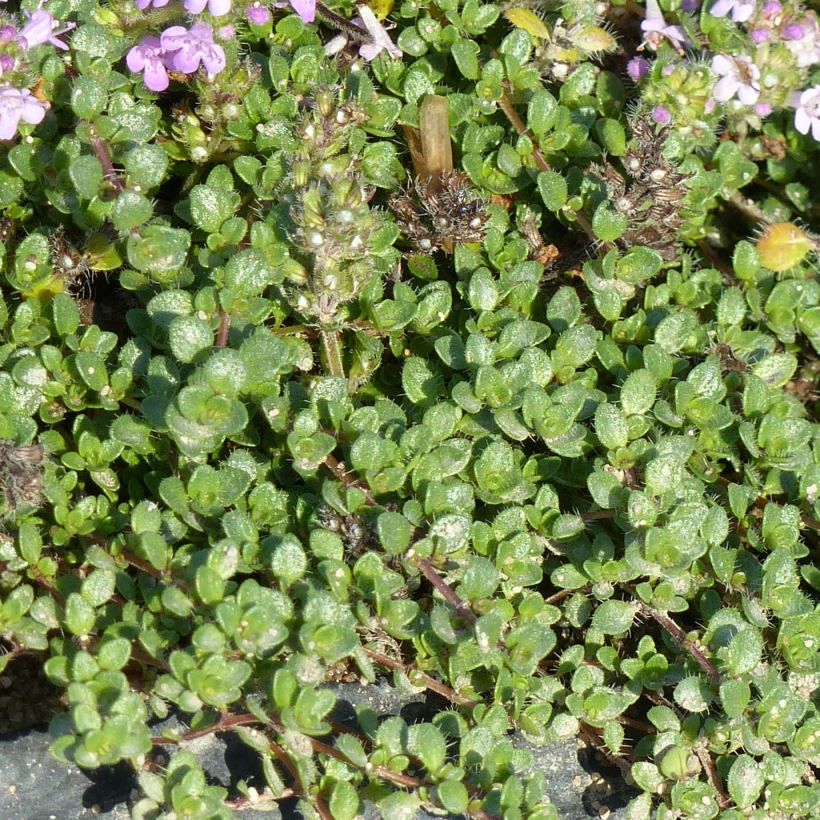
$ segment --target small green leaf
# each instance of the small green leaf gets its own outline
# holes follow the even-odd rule
[[[99,355],[90,352],[80,351],[75,356],[75,362],[80,375],[82,379],[89,388],[96,391],[102,390],[108,383],[108,376],[105,363]]]
[[[334,820],[353,820],[358,814],[360,803],[356,790],[353,785],[345,781],[340,781],[334,784],[331,796],[328,802],[328,807]]]
[[[539,192],[544,203],[550,211],[557,212],[566,204],[568,197],[568,187],[565,178],[559,173],[555,171],[544,171],[538,174],[537,183]]]
[[[465,786],[460,781],[452,780],[446,780],[436,786],[436,793],[439,801],[444,809],[451,813],[460,814],[464,813],[467,809],[469,802],[469,795]]]
[[[450,47],[450,51],[457,66],[462,75],[468,79],[473,80],[477,80],[480,76],[480,69],[478,59],[480,49],[479,44],[472,40],[459,39]]]
[[[741,808],[750,807],[759,797],[765,782],[763,772],[758,761],[746,754],[741,754],[733,762],[727,778],[727,785],[729,793],[737,805]]]
[[[214,333],[209,324],[197,316],[175,316],[171,321],[168,331],[171,351],[177,360],[186,363],[191,362],[199,352],[214,345]]]
[[[83,596],[75,592],[71,592],[66,600],[65,611],[65,623],[67,627],[74,635],[81,636],[85,636],[89,634],[93,628],[96,618],[96,614],[94,608],[86,600]]]
[[[593,628],[597,629],[605,634],[618,635],[625,633],[631,628],[637,609],[635,605],[623,601],[609,600],[601,604],[594,613],[592,622]]]
[[[603,242],[612,242],[621,237],[628,227],[628,222],[627,217],[617,211],[606,201],[600,204],[596,209],[592,219],[592,229],[596,238]]]

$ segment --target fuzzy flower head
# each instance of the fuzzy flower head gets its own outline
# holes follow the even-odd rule
[[[214,43],[212,29],[208,24],[196,23],[188,31],[182,26],[174,26],[167,29],[162,33],[160,41],[166,67],[187,74],[191,74],[197,71],[202,64],[210,75],[216,75],[224,69],[226,62],[225,53],[221,46]]]
[[[126,63],[129,69],[134,73],[144,72],[144,80],[146,87],[153,91],[163,91],[169,87],[169,79],[164,60],[164,54],[159,37],[148,36],[144,38],[140,44],[131,48],[126,57]]]
[[[42,121],[48,108],[48,104],[40,101],[32,95],[29,89],[19,89],[8,86],[0,86],[0,140],[10,140],[16,135],[20,122],[35,125]]]
[[[652,111],[652,119],[657,123],[661,125],[665,125],[671,122],[671,114],[668,109],[663,106],[655,106]]]
[[[32,13],[24,12],[28,22],[19,32],[18,41],[22,47],[27,49],[48,43],[61,50],[68,50],[68,46],[57,37],[73,29],[76,25],[71,23],[60,29],[60,23],[51,14],[40,7]]]
[[[641,29],[644,35],[642,46],[656,52],[665,39],[680,53],[683,53],[683,47],[691,44],[688,37],[681,26],[667,24],[656,0],[647,0],[646,15],[641,24]]]
[[[637,82],[644,77],[648,75],[650,68],[650,64],[648,60],[640,56],[636,56],[629,60],[626,68],[627,74],[633,82]]]
[[[209,14],[215,17],[223,16],[229,13],[231,8],[231,0],[184,0],[184,8],[191,14],[199,14],[204,11],[207,5]]]
[[[794,95],[792,102],[795,107],[795,127],[798,132],[805,135],[811,131],[813,139],[820,142],[820,84]]]
[[[760,94],[760,70],[753,62],[750,57],[743,55],[735,57],[728,55],[719,54],[714,57],[711,64],[712,70],[721,77],[715,85],[713,92],[714,98],[720,102],[726,103],[736,97],[745,105],[752,105],[757,102]]]
[[[245,13],[247,18],[253,25],[260,26],[266,25],[271,19],[271,13],[268,7],[259,2],[255,2],[247,8]]]
[[[709,13],[715,17],[722,18],[731,15],[732,22],[741,23],[746,22],[754,15],[756,8],[756,0],[719,0],[709,9]]]

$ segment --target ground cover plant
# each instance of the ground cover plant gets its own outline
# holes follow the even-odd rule
[[[0,670],[32,654],[64,694],[65,711],[52,718],[53,754],[88,770],[126,760],[139,774],[135,818],[229,817],[234,810],[295,798],[306,817],[354,818],[369,800],[383,818],[412,817],[419,808],[480,818],[557,817],[513,732],[542,745],[581,734],[637,787],[629,818],[815,818],[820,810],[818,543],[820,452],[816,414],[820,320],[816,225],[820,142],[820,26],[816,12],[793,0],[666,0],[662,2],[415,0],[374,4],[221,0],[52,0],[0,8],[0,325],[0,505]],[[356,729],[335,723],[333,683],[385,678],[440,705],[431,721],[412,724],[360,710]],[[185,742],[211,732],[232,732],[259,754],[264,779],[233,794],[209,783]],[[188,722],[186,733],[155,734],[153,724],[173,712]]]

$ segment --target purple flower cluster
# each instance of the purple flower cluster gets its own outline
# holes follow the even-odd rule
[[[68,45],[58,37],[74,29],[75,24],[61,24],[50,12],[43,8],[44,0],[42,0],[33,12],[23,11],[26,23],[19,29],[13,25],[0,26],[0,44],[7,53],[0,54],[0,77],[14,70],[19,56],[31,49],[44,45],[50,45],[60,50],[68,50]],[[0,86],[0,141],[9,140],[16,135],[21,122],[31,125],[38,125],[45,117],[49,104],[35,96],[30,89],[18,88],[7,82]]]
[[[760,6],[752,0],[718,0],[709,12],[718,17],[730,15],[733,21],[745,24],[752,42],[757,45],[781,42],[794,58],[798,71],[820,64],[820,25],[816,12],[803,10],[801,6],[777,0],[766,0]],[[795,129],[802,134],[811,134],[814,139],[820,141],[820,86],[815,86],[793,94],[788,104],[795,109]],[[771,106],[756,101],[755,81],[760,75],[760,70],[755,68],[758,77],[751,77],[751,83],[741,83],[737,90],[738,99],[755,101],[755,112],[764,117],[771,110]],[[748,76],[751,67],[747,65],[741,72]],[[727,83],[727,75],[718,84]]]
[[[145,37],[140,44],[132,48],[126,56],[126,64],[133,73],[144,72],[144,79],[146,87],[153,91],[163,91],[169,87],[168,69],[189,75],[195,73],[202,64],[211,77],[224,70],[226,59],[224,49],[213,41],[213,30],[208,24],[196,23],[188,30],[182,26],[174,26],[167,29],[158,37],[152,36]]]

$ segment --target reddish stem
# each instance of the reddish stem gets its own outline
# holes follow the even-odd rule
[[[376,502],[373,498],[367,485],[354,478],[347,472],[342,464],[331,454],[325,458],[324,463],[327,469],[343,484],[347,487],[354,487],[362,491],[365,495],[365,503],[369,506],[375,506]]]
[[[420,677],[426,688],[440,695],[455,704],[467,708],[473,708],[478,705],[477,701],[461,695],[446,685],[424,673],[420,673]],[[403,671],[407,674],[414,671],[412,667],[376,651],[365,649],[366,653],[371,660],[380,665],[390,669],[397,669]]]
[[[677,641],[699,666],[713,684],[718,684],[721,680],[721,675],[704,653],[667,614],[647,605],[641,605],[641,610],[652,618]]]
[[[477,618],[470,607],[444,580],[427,559],[419,560],[417,565],[420,571],[431,584],[453,608],[458,616],[472,625],[476,624]]]
[[[516,111],[510,99],[506,94],[503,94],[498,102],[499,107],[519,135],[528,137],[533,143],[533,159],[537,167],[542,171],[550,171],[552,168],[536,144],[536,138],[530,134],[525,124]]]
[[[114,167],[109,151],[108,143],[101,138],[96,136],[92,138],[92,148],[96,157],[102,166],[104,178],[108,181],[118,196],[123,191],[124,187],[123,183]]]

